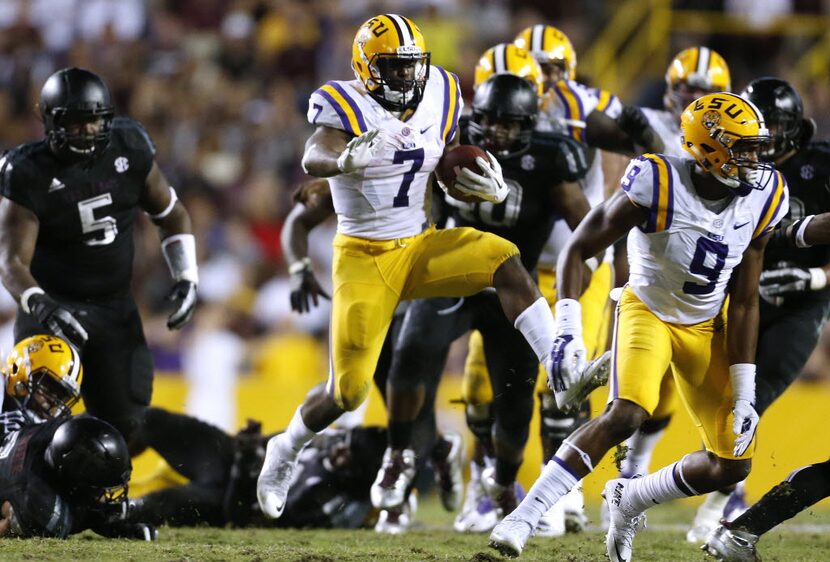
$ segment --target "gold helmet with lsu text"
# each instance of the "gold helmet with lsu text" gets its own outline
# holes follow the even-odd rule
[[[421,101],[429,74],[430,62],[430,54],[427,50],[424,38],[419,28],[408,18],[395,14],[381,14],[369,19],[359,27],[354,40],[352,50],[352,67],[358,80],[362,82],[368,93],[385,108],[391,111],[402,111],[416,107]]]
[[[80,398],[83,373],[80,357],[76,349],[60,337],[49,335],[36,335],[24,339],[17,343],[7,358],[2,370],[6,379],[6,394],[18,400],[27,411],[33,412],[43,420],[68,415]]]
[[[718,52],[703,46],[696,46],[684,50],[677,54],[669,65],[665,75],[666,87],[666,93],[664,99],[664,107],[679,117],[683,110],[694,100],[705,94],[731,90],[731,78],[729,68],[724,58]]]
[[[562,69],[562,78],[575,79],[577,61],[575,51],[571,42],[565,33],[553,26],[538,24],[523,29],[514,40],[514,44],[529,51],[542,67],[552,64]]]
[[[720,92],[705,95],[694,101],[685,108],[680,118],[681,140],[684,148],[702,168],[741,196],[747,195],[754,189],[763,189],[771,178],[773,169],[769,164],[760,161],[760,155],[771,140],[762,114],[752,102],[733,93]]]
[[[501,43],[490,48],[482,54],[475,69],[474,84],[476,88],[494,74],[500,74],[509,73],[526,79],[534,88],[539,96],[543,95],[544,87],[542,72],[540,65],[527,50],[510,43]]]

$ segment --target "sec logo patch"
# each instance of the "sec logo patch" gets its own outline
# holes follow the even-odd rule
[[[122,173],[126,172],[129,168],[129,160],[125,157],[119,157],[115,159],[114,164],[115,169],[118,173]]]

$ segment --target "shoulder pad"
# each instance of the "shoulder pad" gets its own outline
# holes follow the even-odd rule
[[[329,81],[313,92],[310,97],[307,118],[310,123],[317,126],[326,126],[342,130],[356,136],[363,134],[369,130],[367,126],[360,106],[356,99],[357,94],[346,82],[338,81]]]
[[[43,182],[48,182],[52,178],[46,178],[32,156],[39,150],[48,150],[44,141],[31,142],[6,151],[0,158],[0,194],[31,209],[32,208],[31,197],[32,188]]]
[[[635,204],[649,210],[647,221],[641,227],[644,232],[656,232],[667,230],[671,225],[673,213],[674,191],[674,179],[672,171],[672,166],[664,155],[658,154],[645,154],[632,160],[626,169],[621,181],[621,187]]]
[[[137,121],[127,117],[121,116],[113,119],[112,126],[112,131],[113,137],[120,138],[127,148],[131,150],[135,150],[152,158],[155,156],[156,148],[146,129]]]
[[[569,135],[553,132],[542,132],[534,131],[531,140],[531,146],[528,152],[535,158],[535,169],[549,173],[562,181],[577,181],[585,176],[590,166],[590,161],[586,153],[584,145],[574,140]]]

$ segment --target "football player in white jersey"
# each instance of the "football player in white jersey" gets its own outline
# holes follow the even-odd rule
[[[706,94],[688,106],[680,119],[685,148],[693,160],[650,153],[631,162],[622,181],[622,188],[603,204],[593,209],[575,232],[558,263],[557,342],[552,353],[552,373],[570,370],[584,352],[579,297],[585,258],[596,254],[629,232],[630,278],[617,307],[609,401],[606,411],[567,438],[519,507],[492,531],[490,545],[504,553],[518,556],[540,517],[597,464],[606,452],[632,434],[655,409],[664,372],[671,366],[679,393],[698,427],[705,448],[643,478],[609,480],[603,493],[611,514],[605,552],[612,561],[631,561],[633,540],[648,507],[674,499],[706,493],[740,481],[749,473],[758,417],[754,409],[755,349],[758,331],[758,282],[769,232],[788,211],[788,192],[782,175],[758,159],[770,137],[760,112],[749,102],[731,93]]]
[[[664,147],[663,155],[688,158],[688,153],[683,149],[680,127],[680,116],[689,103],[706,94],[731,90],[731,77],[729,68],[724,58],[715,51],[702,45],[682,50],[672,59],[665,74],[666,92],[663,99],[665,109],[640,108],[650,125],[660,138]],[[620,474],[625,477],[648,473],[650,462],[654,449],[669,423],[677,405],[675,388],[671,374],[667,373],[662,385],[660,399],[652,415],[626,442],[627,452],[620,464]],[[628,276],[627,263],[615,262],[615,266],[623,269],[624,279]],[[607,529],[607,513],[603,504],[602,524]]]
[[[436,229],[429,221],[428,180],[444,151],[455,144],[457,122],[462,103],[457,77],[439,67],[432,66],[422,33],[410,19],[394,14],[381,14],[360,25],[353,44],[352,59],[356,80],[329,82],[310,95],[308,118],[317,128],[307,142],[302,164],[309,175],[329,178],[339,229],[334,241],[330,373],[327,383],[315,387],[296,411],[285,433],[268,442],[265,462],[257,484],[258,499],[263,512],[272,519],[281,516],[299,452],[311,439],[346,411],[354,410],[366,400],[381,347],[398,301],[439,296],[469,296],[491,286],[495,287],[505,314],[525,337],[541,363],[548,359],[554,334],[553,314],[519,259],[517,246],[499,237],[470,228]],[[509,193],[497,160],[478,158],[481,175],[465,168],[458,173],[454,188],[485,201],[502,202]],[[403,467],[408,458],[386,459]],[[571,381],[562,381],[560,386],[566,390]]]

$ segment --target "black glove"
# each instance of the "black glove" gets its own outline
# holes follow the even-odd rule
[[[635,106],[625,106],[617,120],[618,125],[637,145],[644,146],[649,146],[649,140],[645,138],[646,131],[649,130],[650,126],[647,118],[640,108]]]
[[[112,521],[91,527],[93,531],[102,536],[110,538],[121,538],[134,540],[153,541],[158,540],[158,531],[156,527],[152,525],[144,523],[135,523],[121,520],[123,521]]]
[[[40,324],[52,334],[62,338],[71,344],[77,349],[81,349],[88,339],[88,333],[70,310],[57,302],[51,297],[44,293],[36,293],[28,297],[28,306],[32,315],[36,317]]]
[[[822,268],[807,268],[786,266],[790,264],[779,264],[775,269],[763,271],[760,277],[760,293],[763,298],[772,304],[779,306],[783,303],[783,297],[794,294],[824,289],[827,284],[827,277]]]
[[[312,271],[308,267],[298,272],[292,273],[290,277],[291,292],[290,295],[291,309],[299,313],[311,312],[312,306],[317,307],[319,303],[318,296],[325,298],[330,300],[330,296],[325,292],[316,279]]]
[[[177,282],[167,296],[167,300],[176,304],[176,310],[168,316],[167,325],[168,329],[172,330],[176,330],[180,328],[189,321],[192,316],[197,300],[197,285],[191,281],[183,280]]]

